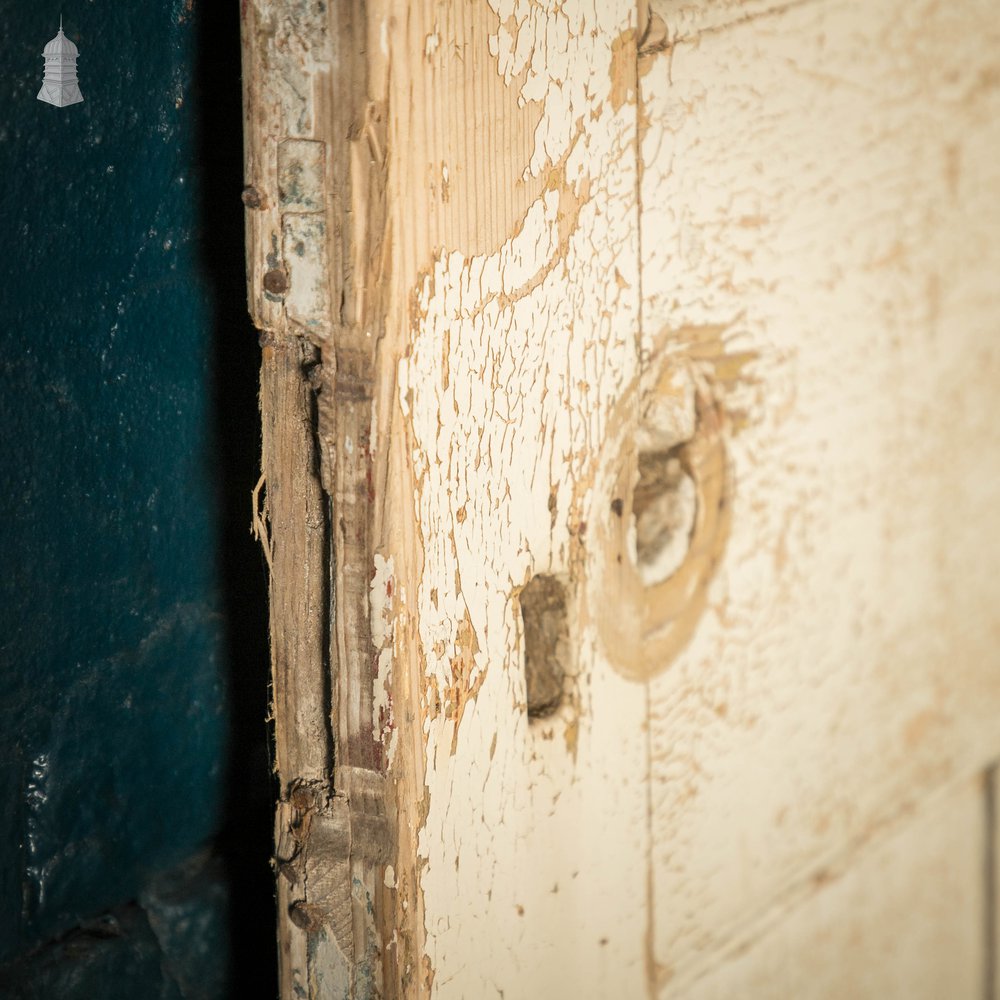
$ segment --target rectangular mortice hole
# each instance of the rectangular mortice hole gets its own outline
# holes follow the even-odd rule
[[[519,594],[522,623],[528,718],[540,718],[553,714],[564,700],[565,657],[569,654],[566,591],[561,581],[554,575],[535,575]]]

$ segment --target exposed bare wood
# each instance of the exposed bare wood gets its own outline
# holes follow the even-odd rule
[[[372,728],[375,655],[369,623],[373,494],[371,445],[373,366],[382,328],[385,148],[385,107],[369,95],[368,21],[362,4],[243,3],[247,129],[247,243],[251,312],[266,336],[261,405],[271,434],[265,435],[264,462],[272,553],[272,638],[279,769],[282,791],[276,822],[282,996],[383,996],[383,980],[394,980],[393,953],[379,927],[387,896],[384,874],[392,849],[383,755]],[[291,480],[295,508],[284,498]],[[298,654],[291,662],[283,651],[288,645]]]

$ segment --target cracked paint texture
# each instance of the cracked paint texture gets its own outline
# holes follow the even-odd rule
[[[496,8],[501,25],[490,41],[498,72],[509,82],[525,71],[519,95],[543,105],[529,162],[508,164],[513,176],[550,170],[548,182],[509,238],[492,252],[472,257],[442,248],[418,283],[411,346],[399,370],[399,399],[412,432],[418,525],[425,566],[416,599],[428,689],[444,693],[459,681],[472,694],[458,712],[427,712],[424,723],[428,812],[419,836],[420,882],[427,916],[426,945],[436,996],[515,994],[544,990],[584,996],[598,984],[608,991],[638,989],[643,975],[641,956],[606,944],[641,937],[645,926],[629,895],[644,898],[645,810],[636,786],[641,781],[643,692],[614,675],[598,655],[595,636],[576,609],[581,653],[581,728],[575,765],[564,740],[565,718],[528,723],[515,593],[536,572],[567,572],[582,559],[580,540],[595,500],[589,488],[594,457],[618,394],[637,374],[638,273],[634,102],[615,108],[610,100],[612,41],[632,27],[633,10],[608,4],[598,14],[570,4],[556,15],[536,4]],[[605,864],[602,844],[625,843],[632,861],[624,868]],[[619,712],[592,713],[593,703],[618,706]],[[455,673],[456,650],[468,660],[467,669]],[[483,846],[456,855],[456,843]],[[551,950],[554,925],[565,930]]]
[[[351,167],[386,200],[369,216],[331,205],[328,230],[370,224],[354,260],[363,329],[331,328],[331,337],[374,346],[370,453],[373,557],[364,561],[375,688],[369,723],[389,762],[396,853],[376,876],[390,918],[381,929],[407,997],[717,997],[753,982],[755,995],[860,996],[856,983],[879,983],[873,995],[942,996],[942,982],[971,997],[989,972],[984,927],[997,904],[976,873],[994,838],[998,630],[992,514],[999,507],[996,315],[1000,24],[991,4],[748,0],[550,5],[529,1],[440,4],[368,7],[363,119],[385,123]],[[567,687],[553,715],[528,719],[519,595],[537,573],[557,577],[566,595]],[[642,580],[634,508],[640,453],[671,452],[678,445],[687,536]],[[924,890],[937,877],[963,912],[954,920]],[[340,296],[312,299],[291,297],[291,310],[321,316]]]
[[[848,3],[750,6],[653,5],[674,43],[639,59],[636,89],[616,83],[616,50],[634,26],[624,12],[592,31],[587,17],[525,3],[500,7],[488,50],[522,106],[539,105],[529,156],[508,166],[513,177],[539,177],[543,187],[505,238],[482,254],[439,246],[415,278],[411,335],[399,372],[399,399],[411,436],[416,521],[424,562],[414,598],[430,704],[458,682],[469,692],[460,712],[428,711],[423,718],[426,808],[417,839],[431,992],[440,996],[533,994],[686,996],[732,948],[768,947],[764,926],[789,927],[836,895],[817,895],[816,872],[831,862],[895,836],[914,846],[904,865],[938,865],[943,845],[933,821],[902,835],[899,815],[921,795],[976,771],[994,750],[979,700],[988,689],[991,587],[974,572],[957,578],[946,555],[927,562],[932,527],[950,520],[934,470],[947,461],[974,490],[963,497],[970,523],[982,524],[998,484],[975,477],[974,461],[992,434],[946,406],[940,379],[989,394],[979,363],[993,364],[974,269],[945,212],[961,210],[966,233],[981,234],[991,211],[980,198],[997,185],[972,125],[988,112],[990,59],[954,18],[883,2],[862,25]],[[732,530],[689,645],[670,664],[648,664],[649,681],[626,683],[614,670],[593,621],[609,566],[595,536],[611,498],[599,463],[612,462],[619,403],[650,373],[673,367],[710,387],[725,419]],[[577,758],[566,752],[566,715],[528,723],[519,647],[516,592],[537,572],[568,574],[579,689]],[[946,687],[938,596],[947,590],[963,596],[953,607],[952,644],[973,654],[956,688]],[[946,959],[932,949],[900,950],[898,981],[933,983]],[[928,23],[953,40],[957,51],[930,104],[917,97],[932,91]],[[951,133],[937,158],[915,170],[929,120]],[[961,198],[955,162],[972,171]]]
[[[997,752],[996,588],[989,574],[999,552],[987,525],[1000,498],[995,468],[997,351],[996,308],[987,305],[997,257],[997,149],[996,47],[1000,18],[982,2],[949,8],[884,1],[865,7],[830,1],[749,5],[744,19],[726,5],[653,3],[676,45],[641,62],[642,148],[642,328],[646,342],[692,326],[717,324],[732,348],[753,353],[756,390],[740,389],[752,418],[728,444],[733,482],[732,534],[703,619],[687,651],[650,686],[653,903],[656,989],[661,996],[723,995],[734,974],[720,970],[720,956],[751,951],[738,966],[749,980],[770,984],[771,995],[838,996],[838,971],[817,956],[815,979],[786,989],[771,956],[824,911],[864,935],[865,917],[846,903],[852,869],[894,836],[910,845],[884,874],[900,946],[878,971],[871,957],[844,951],[850,977],[893,976],[898,988],[880,995],[936,996],[936,983],[968,981],[955,955],[977,953],[978,942],[910,948],[940,924],[940,913],[919,899],[917,871],[946,863],[936,823],[900,833],[906,815],[927,797],[972,778]],[[979,898],[974,872],[962,868],[962,897]],[[980,831],[969,825],[966,851],[976,852]]]

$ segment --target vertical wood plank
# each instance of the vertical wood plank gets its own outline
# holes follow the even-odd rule
[[[644,119],[642,201],[643,332],[650,354],[663,353],[707,382],[723,413],[732,527],[693,640],[652,681],[656,958],[663,995],[677,995],[784,896],[941,784],[978,773],[997,753],[997,537],[987,530],[1000,501],[997,376],[1000,366],[995,275],[1000,264],[998,47],[1000,18],[993,4],[856,4],[828,0],[790,5],[679,42],[642,60],[640,82]],[[677,4],[653,4],[668,38]]]
[[[849,997],[865,1000],[893,997],[933,1000],[945,996],[959,1000],[978,1000],[983,994],[984,948],[980,921],[984,891],[981,866],[983,846],[983,784],[979,778],[965,781],[933,797],[891,829],[881,832],[855,854],[818,872],[800,898],[788,901],[761,921],[744,940],[717,956],[712,969],[682,992],[693,1000],[720,1000],[735,996],[821,1000]]]
[[[381,334],[384,215],[384,108],[369,90],[368,21],[362,2],[335,5],[289,0],[283,3],[243,3],[248,224],[247,249],[251,312],[267,340],[261,405],[279,443],[286,438],[298,449],[274,447],[265,439],[264,462],[272,553],[272,638],[281,795],[276,820],[276,862],[279,874],[279,935],[283,995],[378,997],[395,978],[393,952],[384,946],[385,872],[392,848],[383,759],[371,722],[375,660],[369,624],[372,504],[371,408],[374,353]],[[269,362],[279,349],[286,365],[281,374],[294,405],[273,394]],[[287,663],[282,651],[287,644],[302,654]],[[279,503],[290,495],[290,517]]]
[[[387,4],[382,24],[391,63],[389,185],[394,267],[390,310],[380,369],[387,374],[378,421],[378,449],[388,454],[384,480],[386,512],[376,553],[393,587],[386,605],[386,687],[392,708],[391,771],[397,780],[399,845],[397,928],[410,937],[398,959],[410,996],[642,995],[646,989],[647,828],[645,691],[613,670],[599,649],[589,608],[590,543],[612,500],[592,486],[610,421],[625,419],[615,408],[638,373],[638,292],[636,202],[635,14],[631,4],[415,4],[404,14]],[[519,595],[536,573],[556,577],[565,587],[569,636],[562,705],[548,717],[528,719]]]
[[[848,967],[820,954],[811,990],[940,985],[951,966],[928,945],[939,910],[905,889],[907,873],[945,879],[963,907],[953,928],[958,996],[993,973],[983,953],[992,911],[984,901],[983,799],[955,798],[956,828],[905,813],[946,785],[957,787],[996,758],[996,539],[980,530],[1000,501],[1000,482],[985,460],[1000,444],[994,385],[1000,365],[994,287],[1000,198],[997,18],[990,5],[814,0],[797,3],[631,3],[323,4],[251,0],[243,6],[247,71],[248,254],[252,311],[269,345],[262,384],[272,580],[276,710],[283,795],[277,823],[284,991],[316,996],[684,996],[746,981],[792,989],[810,967],[784,968],[769,949],[833,938]],[[530,713],[524,649],[538,631],[562,691]],[[911,904],[927,915],[882,969],[886,927]],[[863,901],[884,875],[884,908],[869,912]]]

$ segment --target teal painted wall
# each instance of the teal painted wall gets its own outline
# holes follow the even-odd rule
[[[238,831],[267,801],[263,624],[257,620],[263,578],[246,529],[256,447],[252,387],[257,347],[244,315],[240,224],[238,11],[206,13],[196,1],[80,0],[73,5],[0,0],[0,223],[6,263],[0,285],[0,487],[4,501],[0,532],[5,567],[0,582],[0,804],[5,822],[0,854],[0,963],[140,895],[152,877],[221,838],[226,882],[244,897],[243,864],[258,887],[266,864],[265,835],[255,827],[244,838],[259,853],[249,860]],[[61,9],[66,33],[80,48],[78,70],[85,103],[61,109],[37,101],[44,44],[56,33]]]

